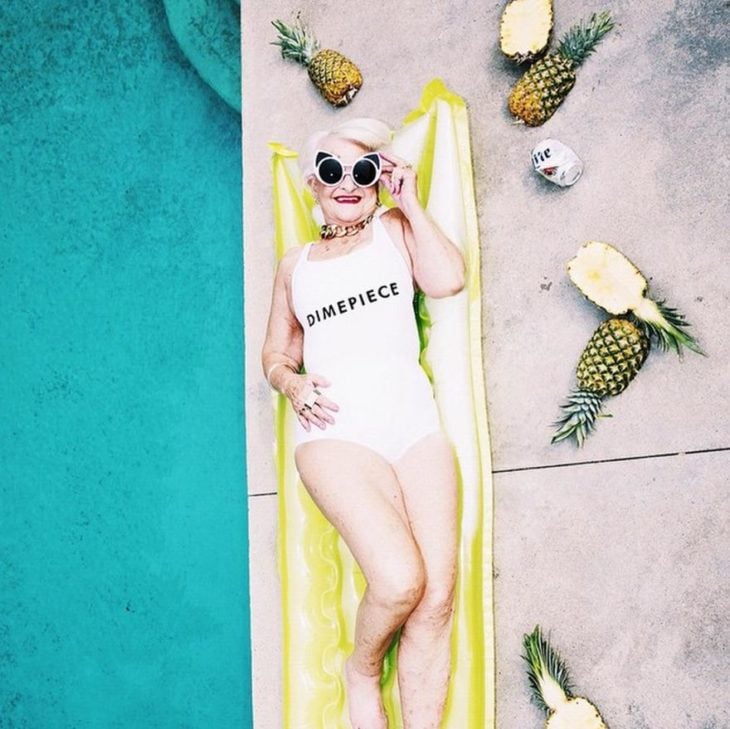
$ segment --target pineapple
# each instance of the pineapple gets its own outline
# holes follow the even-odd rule
[[[501,19],[500,28],[500,48],[505,55],[518,63],[533,60],[544,52],[548,45],[553,25],[553,13],[552,0],[511,0],[504,9]]]
[[[572,696],[569,677],[565,664],[542,635],[538,625],[531,634],[524,636],[525,659],[528,665],[528,677],[534,700],[547,714],[545,729],[608,729],[597,708],[585,698]]]
[[[648,282],[632,262],[616,249],[605,243],[590,240],[568,264],[568,273],[573,282],[587,298],[613,315],[622,315],[630,313],[650,337],[656,340],[660,347],[665,350],[673,349],[680,355],[683,346],[702,355],[702,351],[693,337],[680,329],[689,326],[682,314],[667,306],[664,301],[656,302],[647,297]]]
[[[587,26],[577,25],[570,29],[560,43],[556,52],[550,53],[532,65],[515,85],[509,97],[508,104],[510,112],[530,126],[539,126],[550,118],[575,84],[576,70],[593,50],[604,35],[614,27],[609,12],[605,11],[598,15],[593,14]]]
[[[349,104],[364,82],[358,67],[338,51],[328,49],[320,50],[318,43],[299,22],[293,25],[287,25],[282,20],[271,21],[279,34],[278,39],[272,43],[281,47],[282,56],[286,59],[294,60],[307,67],[310,79],[328,102],[337,107]]]
[[[627,319],[613,317],[599,325],[580,357],[576,373],[578,388],[569,396],[567,404],[562,406],[564,413],[558,423],[559,427],[552,439],[553,444],[573,436],[579,448],[595,426],[595,421],[601,411],[603,399],[608,396],[614,396],[623,392],[639,371],[646,359],[650,348],[650,340],[643,330]]]

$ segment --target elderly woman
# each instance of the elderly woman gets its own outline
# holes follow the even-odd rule
[[[404,161],[381,149],[390,142],[389,127],[373,119],[357,119],[313,136],[301,158],[305,176],[324,217],[320,240],[289,251],[281,260],[276,277],[262,363],[269,383],[288,398],[298,418],[295,462],[305,488],[348,546],[366,578],[367,587],[357,613],[353,651],[344,670],[352,729],[387,729],[379,685],[386,650],[399,627],[398,678],[405,729],[436,729],[441,726],[450,669],[450,642],[457,549],[457,489],[453,451],[442,431],[429,381],[419,364],[419,341],[413,306],[414,287],[431,297],[447,297],[460,291],[464,284],[464,264],[460,251],[431,221],[417,199],[416,174]],[[378,185],[384,185],[398,206],[377,216]]]

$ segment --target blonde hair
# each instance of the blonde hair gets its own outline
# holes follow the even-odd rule
[[[328,130],[315,132],[309,137],[299,158],[300,169],[305,180],[314,174],[314,159],[316,151],[321,147],[321,143],[328,137],[335,137],[359,144],[369,152],[378,150],[388,145],[391,141],[392,131],[386,123],[373,118],[355,118],[341,123]]]

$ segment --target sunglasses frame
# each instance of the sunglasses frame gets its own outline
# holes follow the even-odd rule
[[[367,188],[376,185],[380,178],[382,173],[382,157],[376,152],[370,152],[363,155],[358,158],[350,165],[343,164],[340,159],[333,154],[322,150],[317,150],[314,155],[315,159],[314,172],[315,176],[319,182],[328,187],[333,187],[340,184],[348,173],[356,187]],[[361,162],[369,162],[376,170],[375,180],[367,185],[362,185],[357,182],[352,173],[354,169]],[[331,159],[339,163],[342,169],[341,175],[337,181],[333,182],[328,182],[321,178],[319,169],[322,163]]]

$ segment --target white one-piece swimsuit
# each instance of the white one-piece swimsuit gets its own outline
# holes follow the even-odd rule
[[[313,424],[309,433],[297,422],[296,443],[333,439],[355,442],[373,449],[392,463],[419,439],[440,429],[440,422],[430,383],[419,363],[419,340],[413,305],[414,290],[411,272],[380,220],[377,216],[373,221],[372,241],[350,253],[333,259],[309,261],[311,242],[304,247],[293,270],[291,289],[295,314],[303,329],[303,359],[306,372],[326,378],[331,384],[321,392],[340,407],[333,415],[335,422],[322,430]]]

